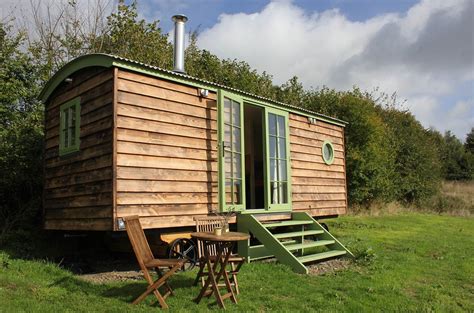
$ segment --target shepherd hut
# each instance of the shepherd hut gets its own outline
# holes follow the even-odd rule
[[[273,255],[299,272],[306,272],[305,263],[351,253],[314,218],[339,216],[347,211],[347,198],[344,144],[344,121],[187,75],[183,69],[182,32],[179,28],[186,18],[179,16],[175,20],[179,30],[175,32],[175,69],[171,71],[112,55],[96,54],[81,56],[62,67],[48,82],[41,93],[41,99],[45,103],[44,212],[44,229],[56,230],[123,231],[123,216],[138,215],[144,228],[158,229],[164,233],[178,227],[195,226],[194,217],[235,210],[237,217],[232,220],[241,231],[251,232],[255,240],[239,245],[239,252],[251,260]]]

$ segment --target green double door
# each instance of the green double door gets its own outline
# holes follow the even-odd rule
[[[246,211],[254,213],[265,212],[291,211],[291,187],[290,178],[288,113],[261,104],[246,100],[238,95],[219,90],[218,96],[219,184],[219,207],[221,212],[230,211]],[[261,166],[251,166],[256,154],[261,161]],[[257,119],[249,113],[250,105],[255,112],[260,112]],[[251,178],[260,177],[260,188],[255,187],[255,179],[251,180]],[[261,149],[258,154],[253,148],[246,151],[245,146]],[[249,200],[259,198],[263,200],[256,205],[254,200]],[[246,129],[245,125],[253,125]]]

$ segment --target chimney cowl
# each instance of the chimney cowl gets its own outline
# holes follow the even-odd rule
[[[188,19],[185,15],[180,14],[172,16],[172,19],[175,24],[174,33],[174,57],[173,61],[174,67],[173,71],[181,73],[185,73],[184,64],[184,50],[185,28],[185,24]]]

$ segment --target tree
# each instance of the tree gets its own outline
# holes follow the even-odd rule
[[[2,65],[0,70],[0,129],[0,239],[9,231],[19,225],[31,224],[31,219],[37,215],[41,206],[42,178],[42,166],[43,106],[35,99],[39,92],[38,79],[38,69],[34,66],[30,57],[20,48],[24,42],[24,34],[11,35],[11,24],[0,23],[0,61]]]
[[[465,144],[464,145],[465,149],[471,153],[473,156],[474,154],[474,126],[466,136]]]

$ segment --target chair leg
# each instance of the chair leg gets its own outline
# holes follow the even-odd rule
[[[199,280],[201,279],[202,282],[204,282],[203,279],[203,273],[206,263],[201,259],[199,262],[199,267],[200,267],[197,275],[195,280],[193,284],[195,286],[197,285]]]
[[[164,283],[165,286],[168,291],[166,292],[169,293],[170,295],[174,295],[173,290],[167,280]],[[160,268],[156,267],[155,270],[159,278],[161,278],[163,277],[163,273]],[[167,296],[166,294],[162,297],[166,298]]]
[[[169,308],[168,307],[164,298],[163,298],[158,289],[160,287],[165,284],[166,280],[178,270],[182,265],[182,263],[178,263],[174,266],[160,278],[154,282],[155,283],[150,284],[151,278],[148,273],[145,274],[145,278],[149,281],[149,285],[146,290],[146,291],[141,294],[137,299],[133,301],[133,304],[137,304],[144,300],[148,294],[149,295],[152,291],[154,293],[158,301],[163,309]]]
[[[238,269],[240,269],[240,267],[239,265],[236,273],[236,270],[235,263],[231,263],[231,267],[232,271],[231,279],[235,289],[235,292],[238,296],[240,293],[238,284],[237,275]]]

